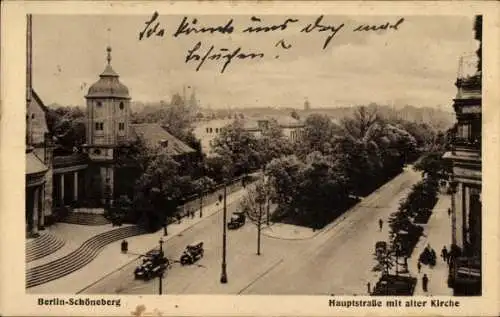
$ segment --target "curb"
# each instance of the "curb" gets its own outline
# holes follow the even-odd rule
[[[138,255],[119,267],[101,277],[95,281],[76,292],[75,294],[80,294],[86,290],[91,287],[113,274],[120,270],[129,265],[133,262],[138,260],[143,255]],[[217,214],[223,210],[222,206],[211,214],[205,217],[203,217],[198,221],[194,223],[174,234],[169,234],[165,240],[164,238],[164,242],[166,242],[172,238],[190,229],[198,224],[202,221],[211,217]],[[161,231],[163,229],[159,229],[159,230],[151,234],[155,234]],[[228,205],[235,203],[236,202],[230,202]],[[153,249],[150,250],[154,250],[154,247]]]

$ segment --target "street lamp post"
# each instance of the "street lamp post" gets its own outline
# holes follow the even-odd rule
[[[161,271],[159,275],[159,295],[162,295],[162,287],[163,273],[165,272]],[[163,259],[163,251],[162,246],[164,242],[160,237],[159,243],[160,249],[160,255]]]
[[[226,182],[224,179],[224,185],[223,206],[223,247],[222,258],[221,273],[220,282],[223,284],[227,283],[227,279],[226,260],[226,238],[227,240],[226,232],[227,212],[226,197],[227,193],[226,188]]]

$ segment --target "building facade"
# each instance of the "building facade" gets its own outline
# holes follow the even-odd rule
[[[456,130],[453,137],[451,151],[447,152],[444,157],[452,164],[451,186],[452,190],[452,230],[451,245],[452,255],[449,271],[448,283],[454,290],[455,295],[481,295],[482,263],[482,211],[481,190],[482,186],[481,161],[482,94],[482,82],[481,47],[477,53],[479,61],[475,70],[472,74],[467,74],[462,70],[468,58],[461,58],[459,75],[456,82],[457,92],[453,105],[457,121]],[[481,17],[477,17],[475,23],[476,40],[481,43],[482,23]]]
[[[128,88],[119,81],[119,76],[111,66],[111,48],[107,47],[107,63],[97,82],[90,87],[85,97],[87,109],[86,118],[86,142],[81,149],[74,149],[65,154],[54,154],[56,138],[52,136],[47,123],[47,115],[49,111],[32,87],[32,67],[31,32],[32,16],[27,15],[27,61],[26,84],[26,159],[25,212],[27,237],[38,237],[38,231],[63,217],[65,212],[76,206],[97,207],[105,207],[113,203],[113,198],[124,192],[115,193],[116,183],[121,184],[121,180],[116,165],[120,148],[139,138],[143,139],[148,147],[161,147],[170,155],[179,160],[197,152],[167,132],[164,128],[157,124],[130,125],[130,98]]]

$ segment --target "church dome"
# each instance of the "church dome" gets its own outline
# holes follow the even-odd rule
[[[105,69],[100,75],[100,79],[89,88],[86,98],[113,98],[130,99],[129,94],[128,88],[123,84],[119,80],[119,76],[113,69],[110,64],[111,60],[111,49],[109,46],[107,49],[108,55],[107,59],[108,63]]]

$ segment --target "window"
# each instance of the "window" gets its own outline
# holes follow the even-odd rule
[[[208,128],[206,128],[206,133],[209,133],[210,131],[210,129]]]
[[[214,129],[210,128],[210,133],[214,132],[213,131],[213,130]]]
[[[35,118],[35,114],[32,114],[31,118],[34,119]]]
[[[219,129],[217,128],[215,128],[215,132],[218,133],[219,131]]]
[[[101,153],[102,152],[98,149],[95,149],[94,152],[95,155],[100,155]]]
[[[120,102],[119,106],[120,110],[123,110],[124,108],[124,103],[122,102]]]
[[[101,122],[95,122],[95,130],[103,130],[103,123]]]
[[[125,125],[123,124],[125,123],[121,122],[119,124],[119,130],[124,130]]]
[[[98,101],[97,104],[98,107],[101,107],[102,106],[102,102]]]

